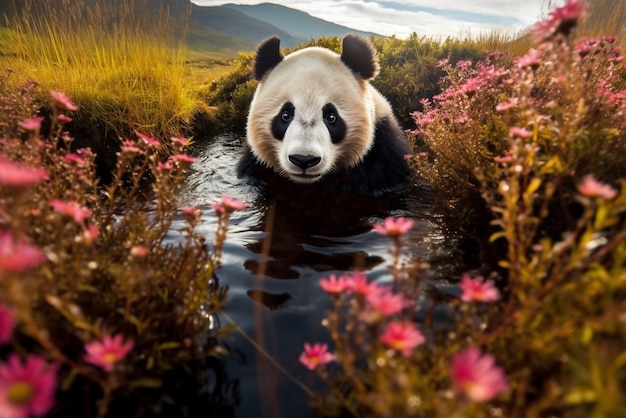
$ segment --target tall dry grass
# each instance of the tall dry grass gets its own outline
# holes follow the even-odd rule
[[[63,0],[57,2],[26,0],[20,2],[15,15],[8,25],[11,49],[8,64],[21,76],[34,78],[47,89],[67,91],[81,107],[83,115],[106,121],[106,125],[120,132],[139,130],[159,136],[178,135],[201,105],[196,95],[186,81],[185,15],[175,19],[163,9],[154,10],[154,2],[135,0],[131,2],[102,2],[89,6],[82,2]],[[170,0],[171,8],[178,7],[178,1]]]

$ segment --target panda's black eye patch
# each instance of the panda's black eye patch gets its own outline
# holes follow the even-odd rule
[[[281,140],[284,138],[286,131],[290,124],[293,119],[295,113],[295,109],[294,105],[290,102],[285,102],[276,116],[272,120],[271,128],[272,134],[276,139]]]
[[[346,125],[344,121],[339,114],[338,109],[331,103],[329,103],[324,106],[322,110],[324,123],[330,134],[332,143],[336,144],[343,140],[346,134],[347,129]]]

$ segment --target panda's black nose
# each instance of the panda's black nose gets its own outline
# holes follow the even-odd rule
[[[316,165],[321,161],[321,157],[312,156],[308,156],[296,154],[292,155],[289,155],[289,161],[300,168],[304,170]]]

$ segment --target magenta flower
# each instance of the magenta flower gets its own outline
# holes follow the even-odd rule
[[[211,203],[211,207],[219,214],[225,213],[226,211],[225,207],[220,203]]]
[[[72,217],[77,224],[83,224],[85,220],[91,216],[92,212],[90,209],[82,207],[78,203],[74,202],[66,202],[59,199],[52,199],[49,203],[53,208],[56,211],[65,215]]]
[[[338,279],[335,275],[331,274],[328,279],[324,278],[320,280],[320,285],[322,289],[326,292],[330,294],[339,294],[344,292],[349,286],[348,282],[345,276],[339,276]]]
[[[494,286],[494,282],[491,280],[485,280],[481,275],[473,279],[466,273],[462,275],[462,278],[459,286],[462,292],[461,299],[466,302],[475,301],[489,302],[499,300],[500,296],[498,289]]]
[[[172,156],[171,155],[170,159],[177,162],[182,162],[191,164],[192,163],[196,161],[196,158],[193,157],[186,154],[177,154]]]
[[[323,344],[317,343],[311,346],[309,343],[304,343],[304,352],[301,354],[299,359],[302,364],[306,366],[309,370],[313,370],[318,367],[328,363],[334,360],[335,356],[331,353],[327,351],[328,347],[327,344]]]
[[[452,363],[450,369],[450,373],[454,386],[464,395],[470,400],[478,402],[483,402],[491,400],[506,390],[508,386],[506,378],[502,368],[496,365],[494,356],[488,354],[482,355],[479,349],[474,346],[464,351],[455,354],[452,359]]]
[[[410,356],[414,348],[423,343],[425,339],[420,331],[411,323],[399,321],[395,321],[388,323],[383,334],[379,337],[381,342],[406,357]]]
[[[387,235],[390,237],[399,237],[405,234],[412,228],[414,224],[413,220],[402,217],[395,218],[391,217],[387,217],[382,224],[377,224],[372,227],[377,232],[383,235]]]
[[[585,4],[584,0],[568,0],[564,6],[557,8],[550,13],[547,19],[537,23],[534,27],[535,36],[540,39],[545,39],[558,34],[568,36],[576,25],[585,12]]]
[[[368,283],[365,275],[359,272],[355,271],[352,276],[347,278],[347,290],[353,293],[358,294],[365,296],[369,295],[371,293],[379,291],[377,283],[375,282]]]
[[[43,117],[33,117],[24,120],[18,123],[19,126],[26,131],[37,132],[40,130],[41,124],[44,119]]]
[[[224,195],[222,195],[222,199],[221,203],[225,210],[230,213],[230,212],[239,211],[244,209],[248,207],[248,205],[241,201],[236,198]]]
[[[54,403],[54,396],[57,384],[56,374],[57,370],[57,365],[48,365],[42,357],[36,356],[29,356],[24,364],[16,354],[10,354],[6,363],[0,365],[0,416],[5,417],[18,418],[39,417],[44,415],[50,410]]]
[[[583,182],[578,186],[579,192],[584,196],[591,198],[602,198],[607,200],[611,200],[616,197],[617,191],[609,185],[598,181],[592,175],[588,175],[584,177]]]
[[[3,156],[0,156],[0,186],[25,187],[29,187],[34,185],[49,178],[49,174],[45,168],[33,168],[24,164],[16,163],[9,159]]]
[[[396,314],[403,310],[408,304],[408,302],[402,294],[395,294],[386,288],[377,288],[377,291],[370,292],[366,296],[366,301],[370,307],[381,314],[386,317]]]
[[[140,153],[143,151],[137,146],[137,142],[130,140],[123,140],[121,148],[121,152],[126,153]]]
[[[7,344],[11,340],[13,332],[14,327],[14,323],[12,311],[6,306],[0,304],[0,345]]]
[[[521,68],[529,67],[535,69],[540,65],[542,61],[541,56],[541,51],[537,50],[538,49],[531,48],[525,55],[521,57],[516,60],[516,65]]]
[[[44,252],[37,247],[31,245],[23,238],[16,239],[9,231],[0,232],[0,272],[7,273],[22,273],[35,268],[46,262],[47,258]]]
[[[139,132],[136,132],[136,135],[145,143],[150,146],[155,146],[155,147],[160,145],[160,142],[156,139],[154,138]]]
[[[122,335],[118,334],[111,336],[106,333],[101,341],[95,341],[85,344],[85,350],[87,354],[84,359],[88,363],[95,365],[109,372],[113,370],[114,365],[126,356],[129,351],[133,348],[133,342],[131,341],[122,344]]]
[[[64,93],[52,90],[50,93],[52,97],[54,105],[60,109],[71,111],[76,111],[79,107],[71,101],[71,99]]]

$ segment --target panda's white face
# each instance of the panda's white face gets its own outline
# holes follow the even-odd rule
[[[266,75],[259,84],[250,108],[247,131],[248,141],[256,158],[266,165],[295,182],[306,183],[314,182],[331,172],[356,165],[367,153],[373,142],[375,109],[369,83],[359,78],[343,63],[338,55],[326,49],[313,47],[290,54]]]

